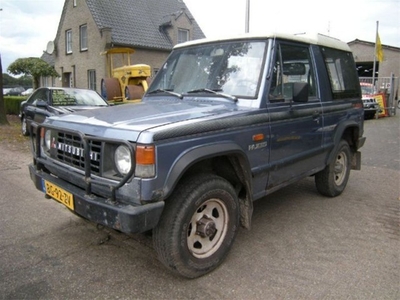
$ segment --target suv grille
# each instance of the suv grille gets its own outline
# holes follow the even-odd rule
[[[86,165],[84,151],[84,145],[80,136],[78,135],[74,135],[70,133],[58,132],[57,135],[57,139],[55,147],[55,153],[51,156],[57,160],[63,163],[77,168],[83,170],[85,170]],[[87,140],[90,148],[90,168],[92,174],[100,175],[100,169],[101,155],[102,143],[98,141]]]

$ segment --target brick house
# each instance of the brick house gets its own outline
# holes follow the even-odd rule
[[[41,58],[52,64],[61,77],[57,78],[42,78],[41,86],[68,86],[82,88],[89,88],[101,92],[101,79],[107,77],[107,57],[101,53],[112,48],[123,47],[133,48],[136,52],[130,56],[131,64],[146,64],[151,66],[153,74],[157,72],[175,44],[186,41],[206,37],[182,0],[65,0],[56,36],[54,42],[49,42],[47,50]]]
[[[393,93],[392,97],[388,98],[390,102],[398,99],[399,95],[400,79],[400,48],[382,44],[382,48],[384,57],[382,62],[376,61],[375,66],[375,86],[378,92],[386,93],[388,97],[391,92]],[[362,82],[372,83],[373,75],[373,68],[375,52],[375,43],[356,39],[348,43],[353,53],[357,67],[359,76]],[[393,107],[394,103],[393,102],[388,104]]]

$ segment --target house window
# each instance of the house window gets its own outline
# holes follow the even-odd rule
[[[42,86],[44,87],[48,87],[49,85],[48,81],[48,77],[42,77]]]
[[[69,54],[67,53],[72,53],[72,30],[67,30],[66,33],[66,53]]]
[[[92,90],[96,90],[96,71],[92,69],[90,70],[88,70],[88,88]]]
[[[189,30],[183,29],[178,29],[178,41],[176,42],[181,43],[188,41],[189,39]]]
[[[87,40],[87,25],[85,24],[80,26],[80,50],[82,51],[86,51],[88,49]]]

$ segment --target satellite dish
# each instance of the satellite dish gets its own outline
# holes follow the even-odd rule
[[[55,46],[53,41],[49,41],[47,44],[46,51],[48,54],[52,54],[54,52]]]

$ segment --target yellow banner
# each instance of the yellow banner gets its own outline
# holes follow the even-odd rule
[[[381,93],[373,95],[373,96],[378,104],[379,104],[380,110],[379,114],[378,115],[379,117],[383,117],[388,116],[388,112],[386,108],[386,101],[385,94]]]
[[[380,38],[378,33],[377,32],[376,43],[376,56],[379,62],[383,62],[384,58],[384,55],[381,42]]]

